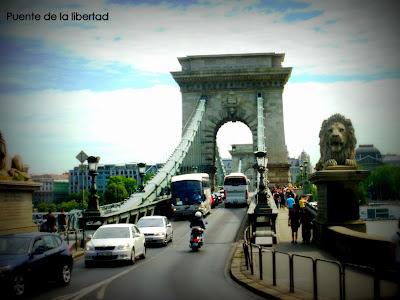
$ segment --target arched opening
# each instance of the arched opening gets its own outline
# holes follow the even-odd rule
[[[252,181],[254,174],[253,163],[254,165],[253,144],[253,136],[249,127],[242,122],[227,122],[218,129],[216,136],[216,142],[220,156],[222,159],[227,174],[234,172],[243,172]],[[217,179],[217,184],[221,185],[221,179]]]

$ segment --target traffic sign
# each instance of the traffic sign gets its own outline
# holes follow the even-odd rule
[[[75,157],[82,163],[87,160],[88,156],[84,151],[82,151]]]

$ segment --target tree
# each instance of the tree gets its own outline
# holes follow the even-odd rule
[[[400,181],[400,167],[396,166],[388,165],[381,165],[372,171],[367,179],[363,181],[363,186],[360,188],[367,194],[369,199],[376,200],[400,200],[400,191],[398,188],[398,184]]]
[[[107,188],[104,194],[104,200],[105,204],[109,204],[123,201],[124,199],[128,197],[128,193],[124,185],[125,184],[112,182],[107,184]]]
[[[68,212],[74,209],[79,209],[81,206],[82,205],[74,200],[71,200],[71,201],[64,202],[66,201],[61,202],[58,206],[58,210],[61,210],[59,209],[64,208],[65,211]]]
[[[124,182],[125,188],[129,195],[133,194],[137,189],[137,183],[135,179],[133,178],[124,178]]]
[[[74,201],[78,203],[80,205],[79,208],[81,208],[82,202],[82,192],[78,193],[73,193],[69,195],[68,200],[70,201]],[[83,207],[84,209],[87,208],[88,199],[89,197],[89,193],[87,190],[83,190]]]
[[[53,212],[57,210],[56,204],[55,203],[51,203],[41,202],[38,205],[38,211],[41,212],[48,212],[48,211],[50,208]]]
[[[143,185],[144,185],[155,176],[155,173],[149,172],[145,174],[144,173],[143,180]]]
[[[113,176],[109,178],[107,182],[107,186],[110,184],[114,183],[119,185],[120,184],[124,185],[125,188],[129,195],[134,193],[137,189],[137,183],[135,179],[133,178],[127,178],[123,176]]]

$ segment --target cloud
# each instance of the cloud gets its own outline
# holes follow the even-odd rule
[[[316,164],[319,158],[319,131],[323,120],[328,118],[335,113],[340,113],[352,120],[358,144],[374,144],[383,154],[390,153],[400,153],[400,142],[397,137],[400,127],[397,114],[400,110],[400,102],[398,98],[400,91],[400,80],[381,80],[383,81],[362,82],[310,83],[291,83],[287,84],[283,95],[286,142],[290,157],[297,157],[303,149],[311,155],[312,164]]]
[[[30,93],[26,95],[9,95],[1,99],[0,127],[6,138],[10,154],[20,154],[31,167],[32,171],[37,173],[66,171],[76,165],[75,156],[80,150],[84,150],[87,154],[100,155],[102,163],[122,163],[142,160],[149,163],[162,162],[170,155],[180,140],[181,124],[181,114],[180,95],[177,88],[163,85],[159,85],[146,89],[128,89],[106,92],[80,91],[70,92],[51,90]]]
[[[195,3],[190,2],[185,8],[170,5],[166,2],[131,5],[116,5],[112,3],[100,4],[94,1],[80,8],[80,11],[109,11],[111,21],[90,23],[94,27],[86,28],[78,28],[67,22],[48,25],[42,22],[31,24],[6,24],[5,31],[9,35],[40,40],[47,46],[60,49],[72,55],[95,61],[100,64],[108,64],[112,62],[131,65],[133,69],[146,72],[163,73],[180,69],[176,57],[187,55],[256,52],[286,52],[286,65],[295,67],[298,73],[344,76],[366,74],[375,74],[399,69],[398,51],[400,34],[397,24],[399,15],[397,2],[386,0],[382,3],[375,1],[333,1],[291,2],[285,7],[278,1],[207,1]],[[313,18],[293,23],[287,23],[284,18],[289,14],[311,14]],[[365,42],[357,44],[357,39]],[[118,42],[113,41],[118,36]],[[65,11],[77,10],[73,8]]]

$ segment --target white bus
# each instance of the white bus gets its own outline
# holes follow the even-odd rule
[[[211,210],[211,192],[209,175],[205,173],[193,173],[181,175],[173,176],[171,180],[171,203],[174,217],[192,217],[196,211],[201,211],[203,215],[209,214]]]
[[[224,179],[224,189],[225,207],[238,206],[247,206],[249,199],[249,193],[248,189],[249,183],[247,176],[242,173],[231,173],[226,175]]]

